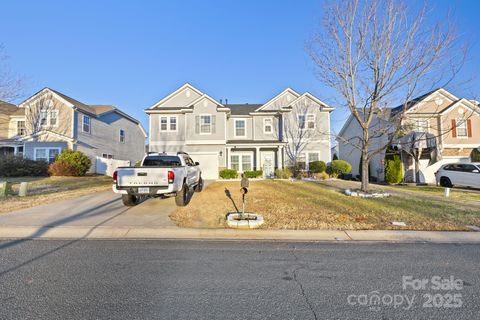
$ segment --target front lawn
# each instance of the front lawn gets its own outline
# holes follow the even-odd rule
[[[83,177],[31,177],[9,178],[0,178],[0,181],[8,181],[12,183],[12,193],[5,199],[0,199],[0,213],[8,212],[61,200],[91,193],[109,190],[112,183],[111,177],[101,176],[87,176]],[[28,196],[24,197],[18,197],[18,191],[20,182],[28,182]]]
[[[480,225],[480,204],[472,205],[458,199],[441,199],[433,198],[427,193],[416,192],[414,197],[410,194],[397,193],[390,198],[376,199],[367,199],[348,197],[340,193],[345,186],[339,181],[323,183],[300,181],[265,181],[251,181],[247,200],[246,211],[253,211],[264,215],[265,223],[261,228],[276,229],[400,229],[423,230],[469,230],[465,225]],[[188,207],[179,208],[170,216],[179,226],[198,228],[225,228],[225,213],[235,211],[232,203],[225,195],[225,187],[230,191],[239,208],[241,207],[239,186],[238,182],[217,182],[210,185],[201,193],[196,193]],[[391,221],[404,221],[408,227],[392,226]]]

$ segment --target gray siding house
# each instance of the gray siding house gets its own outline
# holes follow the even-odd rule
[[[111,105],[88,105],[49,88],[45,88],[23,102],[18,107],[12,106],[17,110],[11,111],[8,134],[0,139],[0,147],[5,155],[9,153],[19,155],[36,160],[41,159],[52,162],[57,154],[66,149],[79,150],[91,158],[92,162],[91,172],[95,172],[95,157],[99,157],[123,160],[128,160],[134,163],[144,157],[146,133],[139,121]]]
[[[219,170],[225,168],[234,169],[240,172],[252,170],[263,170],[265,177],[273,176],[275,169],[290,165],[294,162],[303,163],[308,170],[308,163],[317,160],[330,161],[330,113],[333,109],[309,93],[300,94],[292,89],[288,88],[264,104],[224,104],[216,100],[187,83],[152,106],[144,111],[149,115],[149,152],[171,152],[184,151],[189,153],[195,161],[200,162],[204,179],[217,179]]]

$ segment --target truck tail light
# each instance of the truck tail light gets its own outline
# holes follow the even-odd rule
[[[113,182],[117,183],[115,182],[117,182],[117,171],[114,171],[113,176],[112,174]]]
[[[170,184],[174,182],[174,178],[175,176],[173,171],[168,171],[168,183]]]

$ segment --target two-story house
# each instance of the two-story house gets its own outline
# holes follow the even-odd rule
[[[308,170],[308,163],[318,160],[330,162],[330,113],[333,109],[309,93],[301,94],[289,88],[262,104],[233,104],[223,103],[216,100],[187,83],[144,111],[149,115],[149,152],[171,152],[184,151],[189,153],[195,161],[200,162],[204,179],[216,179],[220,169],[225,168],[234,169],[240,172],[262,169],[266,177],[273,176],[275,169],[290,165],[294,162],[299,163],[303,162]]]
[[[9,117],[8,130],[3,125],[1,133],[7,132],[5,136],[0,136],[0,149],[5,153],[16,154],[36,160],[44,160],[52,162],[57,154],[66,149],[79,150],[91,158],[92,162],[91,172],[95,172],[95,158],[100,157],[131,161],[133,163],[142,159],[145,153],[145,145],[146,133],[139,121],[111,105],[88,105],[49,88],[45,88],[24,101],[17,106],[11,105],[0,107],[0,117]]]
[[[393,145],[386,151],[376,155],[370,162],[370,174],[384,180],[384,163],[387,152],[397,152],[402,159],[404,166],[406,182],[435,183],[435,178],[434,174],[442,164],[458,162],[470,162],[475,149],[480,150],[480,110],[478,102],[458,97],[444,89],[440,88],[427,93],[397,107],[389,109],[379,115],[372,123],[371,130],[378,128],[395,120],[395,117],[402,116],[401,125],[404,130],[404,136],[394,141]],[[352,175],[359,175],[359,167],[361,156],[360,150],[348,142],[355,141],[355,137],[362,137],[361,128],[356,120],[350,115],[337,137],[339,153],[339,158],[346,160],[352,164]],[[406,151],[406,142],[409,138],[413,145],[423,143],[425,152],[421,152],[419,147],[416,153]],[[387,134],[378,136],[371,142],[372,148],[384,145],[389,141]],[[430,146],[424,146],[427,139]]]

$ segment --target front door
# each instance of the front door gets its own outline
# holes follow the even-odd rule
[[[271,151],[266,152],[261,152],[261,165],[263,172],[264,177],[267,178],[272,178],[274,175],[274,166],[275,158],[274,153],[273,151]]]

